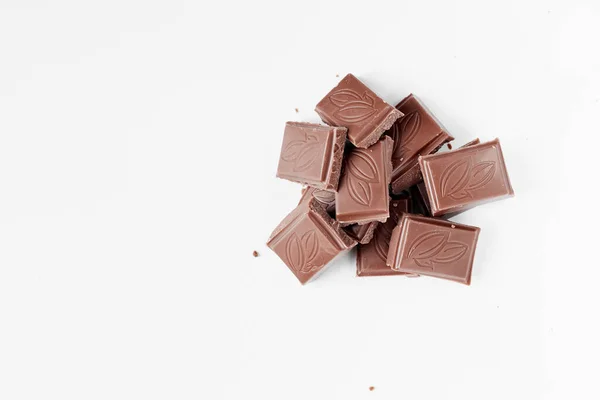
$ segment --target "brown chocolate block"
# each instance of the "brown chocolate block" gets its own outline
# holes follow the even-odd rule
[[[348,74],[340,81],[338,85],[323,98],[317,105],[315,110],[324,122],[331,125],[348,127],[348,140],[357,147],[366,148],[377,142],[383,133],[392,126],[395,121],[404,114],[385,102],[352,74]]]
[[[392,193],[398,193],[418,183],[421,179],[418,162],[418,156],[435,153],[446,143],[455,138],[448,134],[441,124],[435,117],[422,103],[418,98],[411,94],[395,107],[405,115],[397,121],[387,133],[394,141],[394,146],[392,160],[393,167],[392,180]]]
[[[282,260],[295,275],[300,282],[304,284],[315,277],[332,259],[342,252],[356,245],[355,241],[345,233],[338,223],[331,218],[321,204],[314,198],[300,204],[289,214],[284,219],[272,233],[267,244]]]
[[[359,224],[353,224],[343,229],[360,244],[365,244],[369,243],[372,239],[375,231],[377,227],[380,223],[376,221],[361,225]]]
[[[327,212],[333,216],[335,215],[335,193],[330,191],[318,189],[308,186],[302,189],[302,196],[298,204],[309,201],[313,198],[320,202],[324,207],[327,211]]]
[[[315,124],[296,122],[286,122],[280,158],[276,177],[307,184],[316,188],[335,191],[338,187],[347,129],[342,127],[332,127]]]
[[[391,168],[391,152],[394,142],[387,136],[367,149],[354,149],[347,155],[336,198],[336,220],[343,224],[350,224],[357,223],[362,224],[374,221],[385,222],[389,215],[388,207],[389,197],[389,187]]]
[[[469,226],[434,218],[423,217],[404,213],[398,225],[393,231],[390,241],[387,263],[394,270],[448,279],[469,285],[471,280],[472,267],[478,236],[480,231],[478,227]]]
[[[357,248],[357,277],[371,276],[404,275],[407,273],[392,270],[386,263],[389,246],[389,242],[394,228],[397,224],[400,216],[409,210],[409,200],[405,197],[404,199],[394,200],[390,200],[390,216],[385,223],[379,224],[375,232],[373,240],[367,244],[359,244]]]
[[[499,140],[496,139],[492,141],[461,148],[453,151],[421,157],[419,161],[430,202],[432,216],[438,216],[467,209],[482,203],[507,197],[514,195],[507,172]]]

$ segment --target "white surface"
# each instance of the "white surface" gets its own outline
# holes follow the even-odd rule
[[[600,110],[600,4],[596,1],[436,1],[345,2],[177,1],[30,2],[3,0],[0,9],[0,399],[344,399],[598,399],[597,366],[600,355],[598,229],[598,114]],[[356,278],[353,254],[335,263],[316,281],[303,287],[264,244],[271,230],[296,203],[301,187],[274,177],[285,120],[318,121],[313,105],[346,73],[352,71],[392,104],[412,91],[421,97],[461,144],[471,139],[500,137],[516,198],[475,208],[455,220],[482,227],[471,287],[434,279]]]

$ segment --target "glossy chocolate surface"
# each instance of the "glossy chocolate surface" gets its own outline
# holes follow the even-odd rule
[[[286,124],[277,173],[277,177],[309,185],[318,189],[337,190],[340,175],[347,129],[342,127],[332,127],[309,123],[293,122],[287,122]]]
[[[472,266],[480,228],[464,225],[435,218],[424,217],[411,214],[403,214],[398,225],[393,231],[390,241],[387,263],[392,269],[402,272],[407,272],[447,279],[469,285],[471,280]]]
[[[367,149],[354,149],[347,154],[342,175],[336,197],[336,220],[343,224],[364,223],[375,221],[385,222],[389,215],[388,207],[389,197],[389,187],[391,167],[391,152],[394,142],[387,136]]]
[[[514,195],[507,172],[499,140],[495,140],[488,142],[469,146],[452,151],[421,157],[420,164],[433,216],[438,216],[467,209],[482,203],[507,197]]]
[[[348,127],[348,140],[357,147],[366,148],[377,142],[383,133],[392,126],[395,121],[402,116],[401,112],[384,101],[352,74],[348,74],[340,81],[338,85],[325,96],[317,105],[315,110],[324,122],[330,125]]]
[[[347,235],[336,221],[331,218],[321,204],[313,198],[308,201],[299,204],[278,226],[271,235],[267,244],[282,260],[294,274],[299,281],[304,284],[315,277],[332,259],[342,252],[356,245],[356,241]]]

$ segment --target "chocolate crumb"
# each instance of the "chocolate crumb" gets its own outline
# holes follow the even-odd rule
[[[447,146],[449,150],[452,150],[452,145],[449,143],[447,143]]]
[[[370,386],[369,389],[371,391],[372,391],[376,388],[374,386]]]
[[[336,74],[336,77],[339,77],[339,74]]]
[[[259,255],[259,254],[255,249],[252,254],[253,254],[254,257],[258,257]]]
[[[298,113],[299,111],[299,109],[297,108],[295,108],[295,112]]]

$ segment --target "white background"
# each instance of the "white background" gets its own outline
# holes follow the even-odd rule
[[[598,399],[599,315],[598,155],[600,96],[600,5],[596,0],[544,1],[299,1],[0,1],[0,399],[329,399]],[[271,230],[297,203],[301,186],[274,178],[285,120],[318,121],[313,106],[348,72],[353,72],[392,105],[412,91],[423,100],[461,144],[473,138],[500,138],[516,197],[476,208],[454,220],[482,227],[471,287],[429,278],[356,278],[353,252],[336,262],[317,280],[303,287],[264,244]]]

